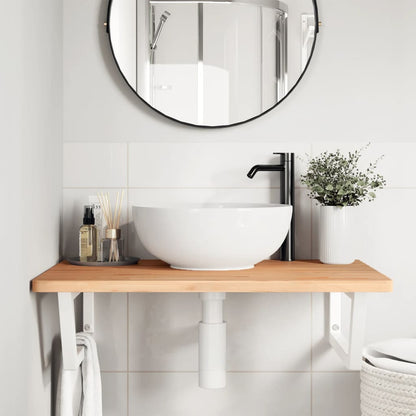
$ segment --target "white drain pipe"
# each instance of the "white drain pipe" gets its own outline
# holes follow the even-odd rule
[[[199,387],[212,389],[225,387],[226,383],[226,371],[225,367],[226,359],[226,322],[223,321],[223,302],[225,298],[225,293],[219,292],[213,293],[201,293],[200,298],[202,302],[202,320],[199,324]]]

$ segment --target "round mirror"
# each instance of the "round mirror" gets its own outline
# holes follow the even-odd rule
[[[230,126],[251,120],[263,114],[276,106],[296,87],[310,61],[314,48],[318,31],[318,21],[316,0],[209,0],[205,1],[183,0],[111,0],[109,6],[107,27],[114,57],[125,80],[138,96],[155,110],[168,117],[187,124],[208,127]]]

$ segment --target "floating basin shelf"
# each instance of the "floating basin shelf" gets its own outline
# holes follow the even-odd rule
[[[199,292],[202,303],[202,319],[199,324],[200,334],[199,352],[200,386],[208,388],[225,387],[225,374],[226,324],[223,320],[223,304],[226,292],[329,292],[329,314],[327,322],[328,326],[329,342],[349,370],[359,370],[361,363],[361,353],[365,334],[366,292],[392,292],[392,280],[359,260],[349,265],[326,265],[314,260],[286,262],[271,260],[264,261],[252,269],[240,271],[188,271],[171,269],[167,264],[158,260],[142,260],[137,265],[120,267],[81,267],[62,262],[40,275],[32,281],[32,292],[54,292],[58,294],[64,369],[70,371],[78,367],[83,358],[82,353],[76,346],[74,306],[73,300],[83,292],[83,331],[94,333],[94,292]],[[347,321],[341,316],[345,312],[341,306],[341,295],[345,295],[351,298],[351,305]],[[341,324],[349,321],[349,330],[344,331]]]
[[[73,266],[66,262],[61,262],[36,278],[32,282],[32,291],[37,292],[388,292],[392,290],[392,281],[382,274],[358,260],[351,265],[326,265],[314,260],[285,262],[271,260],[263,261],[252,269],[240,271],[187,271],[171,269],[166,263],[158,260],[141,260],[137,265],[120,267],[85,267]]]

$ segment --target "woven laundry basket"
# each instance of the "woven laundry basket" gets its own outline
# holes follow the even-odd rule
[[[411,375],[389,371],[375,367],[363,361],[361,372],[361,412],[362,416],[416,416],[416,375]]]

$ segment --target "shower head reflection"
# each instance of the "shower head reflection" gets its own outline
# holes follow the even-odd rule
[[[157,28],[154,34],[150,47],[151,50],[155,50],[164,25],[171,14],[170,12],[165,10],[162,14]]]

